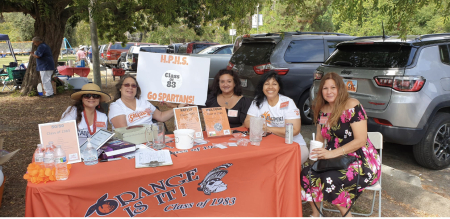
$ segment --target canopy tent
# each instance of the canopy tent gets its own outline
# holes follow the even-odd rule
[[[17,61],[17,60],[15,56],[14,51],[13,49],[10,41],[8,35],[2,34],[0,34],[0,41],[6,41],[7,43],[12,56],[14,59],[16,63]]]

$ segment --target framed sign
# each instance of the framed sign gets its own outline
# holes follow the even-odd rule
[[[195,130],[195,138],[198,139],[203,139],[203,133],[200,119],[198,107],[197,106],[193,106],[191,107],[173,108],[175,120],[175,124],[177,129],[191,129]]]
[[[204,119],[206,132],[208,137],[211,137],[227,135],[231,135],[231,131],[227,114],[225,108],[226,107],[214,107],[212,108],[202,108],[202,111]]]
[[[210,58],[205,58],[159,53],[139,52],[139,63],[137,71],[137,80],[142,92],[141,97],[153,101],[162,101],[176,103],[184,103],[198,105],[204,105],[206,101],[208,85],[210,64]]]
[[[69,121],[39,124],[39,131],[41,144],[45,146],[50,142],[53,142],[53,145],[61,145],[61,147],[64,151],[69,164],[81,162],[81,157],[78,139],[76,120],[70,120]]]

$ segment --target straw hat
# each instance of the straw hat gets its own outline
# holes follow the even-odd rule
[[[75,100],[80,100],[83,94],[97,94],[101,96],[101,102],[106,102],[110,101],[111,98],[110,95],[109,95],[104,92],[102,92],[99,86],[93,83],[88,83],[83,86],[80,91],[76,92],[71,95],[71,98]]]

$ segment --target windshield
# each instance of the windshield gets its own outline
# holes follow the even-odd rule
[[[416,49],[413,47],[407,45],[395,44],[342,44],[337,46],[337,50],[324,64],[331,65],[371,68],[401,68],[407,66],[412,62]]]
[[[242,64],[249,65],[253,66],[262,64],[269,63],[272,52],[276,45],[275,43],[243,43],[239,49],[235,52],[231,58],[230,62],[236,64]]]
[[[212,54],[220,47],[209,47],[205,49],[204,49],[197,54]]]
[[[147,52],[160,53],[166,53],[167,49],[166,47],[141,47],[140,50],[141,51]]]

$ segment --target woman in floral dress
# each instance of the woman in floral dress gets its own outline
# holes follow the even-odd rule
[[[340,170],[332,170],[319,173],[311,170],[311,183],[308,174],[311,166],[305,167],[301,173],[302,200],[310,202],[313,212],[311,216],[318,217],[319,212],[314,205],[313,198],[318,208],[323,200],[338,206],[337,207],[343,216],[352,204],[363,191],[368,186],[375,184],[380,177],[381,172],[379,155],[373,145],[367,137],[367,116],[362,106],[358,100],[349,97],[345,84],[340,76],[335,73],[328,73],[322,79],[319,87],[319,91],[314,101],[314,115],[317,120],[317,131],[316,140],[322,142],[326,139],[328,143],[326,148],[321,148],[315,149],[311,152],[311,156],[320,159],[328,159],[338,157],[345,154],[359,158],[346,169]],[[346,216],[351,216],[350,211]],[[359,181],[357,181],[359,173]]]

